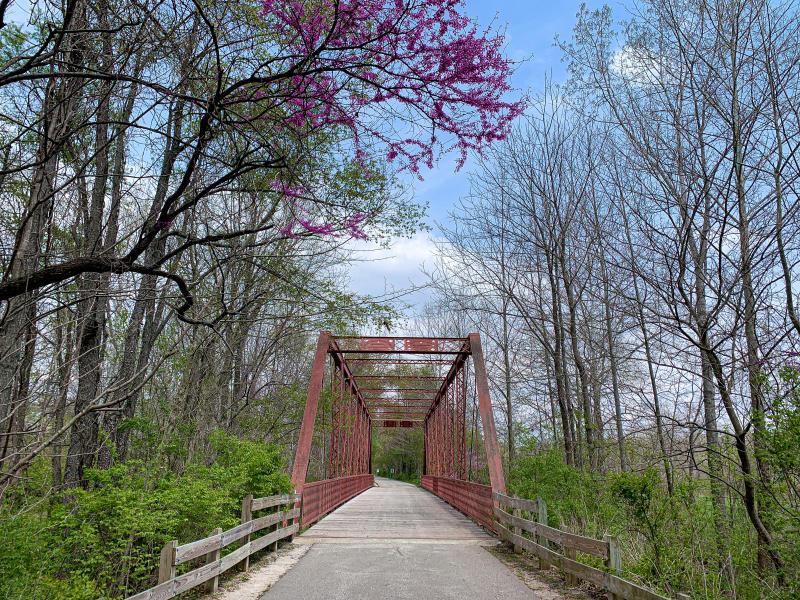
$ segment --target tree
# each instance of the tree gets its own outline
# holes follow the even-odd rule
[[[667,311],[659,316],[696,348],[700,355],[709,472],[721,558],[726,542],[719,433],[730,436],[735,446],[744,506],[760,547],[758,565],[763,569],[771,561],[780,580],[785,565],[762,514],[756,481],[758,460],[746,439],[752,425],[757,447],[763,431],[763,394],[759,386],[763,349],[776,347],[781,341],[756,327],[757,311],[767,309],[761,298],[770,293],[775,257],[756,254],[750,240],[756,230],[761,240],[770,240],[772,224],[754,217],[763,214],[764,196],[772,194],[758,165],[772,153],[773,143],[761,127],[766,97],[761,68],[755,61],[766,43],[755,34],[764,14],[789,16],[789,8],[758,2],[716,3],[652,2],[628,24],[621,40],[622,49],[616,56],[611,49],[617,42],[608,12],[581,13],[574,44],[565,46],[577,84],[600,99],[619,131],[624,146],[643,174],[643,201],[636,204],[646,246],[659,249],[657,262],[645,257],[641,273],[659,273],[647,281],[658,293]],[[741,369],[745,369],[751,421],[738,404]],[[719,397],[730,431],[717,424],[715,395]],[[736,237],[737,245],[727,244],[728,235]],[[785,66],[797,64],[791,57]],[[737,350],[743,342],[744,355]],[[765,345],[765,335],[773,340]]]

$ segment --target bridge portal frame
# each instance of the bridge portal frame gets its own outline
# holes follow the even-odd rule
[[[479,410],[491,487],[491,491],[505,493],[505,482],[480,334],[471,332],[466,338],[335,336],[328,331],[320,331],[318,339],[291,478],[297,493],[302,493],[305,487],[319,402],[324,382],[325,365],[329,355],[333,357],[337,392],[343,396],[345,388],[353,401],[333,415],[331,419],[348,419],[358,429],[343,449],[339,444],[340,429],[331,433],[331,461],[340,461],[339,453],[344,451],[351,469],[342,471],[329,465],[330,475],[337,479],[361,476],[372,472],[371,441],[373,426],[388,427],[404,427],[423,426],[425,430],[424,463],[426,477],[429,464],[447,464],[446,470],[437,466],[435,476],[449,478],[456,482],[464,480],[464,465],[454,464],[465,451],[464,430],[466,419],[465,397],[467,384],[464,367],[468,359],[472,358]],[[396,414],[380,412],[373,415],[369,404],[374,398],[364,396],[357,381],[375,381],[378,377],[352,375],[346,356],[351,356],[354,364],[392,364],[392,360],[385,355],[429,355],[425,360],[400,358],[394,364],[446,364],[449,356],[451,366],[430,404],[428,410],[403,415],[401,410]],[[411,376],[410,380],[418,384],[428,379]],[[444,439],[451,448],[442,448]],[[429,451],[436,455],[432,463]],[[376,353],[382,358],[370,358]]]

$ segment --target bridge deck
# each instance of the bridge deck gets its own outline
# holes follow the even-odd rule
[[[263,600],[286,600],[290,599],[325,600],[369,598],[376,600],[429,598],[490,600],[500,598],[511,600],[535,598],[534,593],[481,545],[492,545],[494,540],[460,513],[428,492],[409,484],[376,478],[377,485],[348,502],[295,539],[295,543],[313,544],[307,554],[263,596]]]
[[[468,543],[493,545],[496,541],[458,511],[432,494],[413,485],[383,478],[376,478],[376,485],[345,504],[295,539],[295,543],[309,543],[380,542],[390,540],[403,540],[409,543]]]

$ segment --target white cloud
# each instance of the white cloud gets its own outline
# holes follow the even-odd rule
[[[617,75],[624,78],[634,85],[641,86],[654,86],[664,79],[665,75],[666,57],[652,54],[649,49],[642,47],[635,47],[627,45],[613,52],[610,62],[610,69]]]
[[[422,270],[426,266],[430,268],[436,254],[436,247],[429,233],[417,233],[411,238],[394,238],[389,248],[382,248],[371,242],[354,242],[350,247],[353,253],[353,261],[350,270],[350,289],[355,292],[375,296],[383,296],[417,288],[425,284],[426,278]],[[419,299],[416,292],[402,299],[404,303],[416,303]]]

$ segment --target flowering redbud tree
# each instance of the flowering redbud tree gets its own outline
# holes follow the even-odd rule
[[[480,149],[505,135],[511,121],[522,111],[521,101],[507,101],[512,64],[502,54],[503,36],[480,33],[475,24],[462,14],[463,2],[451,0],[355,0],[311,2],[262,0],[260,16],[277,34],[282,57],[271,64],[270,73],[256,73],[248,82],[254,99],[269,98],[286,104],[285,125],[315,128],[337,125],[348,129],[357,150],[363,138],[370,137],[384,143],[388,160],[400,159],[415,173],[422,161],[430,169],[438,150],[459,150],[462,165],[469,149]],[[409,125],[410,136],[402,139],[393,135],[390,125],[397,118]]]
[[[176,270],[164,268],[194,246],[271,232],[275,240],[331,236],[364,238],[371,227],[379,226],[385,198],[391,171],[407,170],[418,175],[447,153],[454,153],[459,168],[468,155],[503,137],[524,106],[509,85],[514,64],[503,56],[503,37],[490,29],[482,30],[466,16],[464,3],[458,0],[256,0],[252,2],[123,4],[113,16],[121,23],[116,29],[87,9],[85,0],[70,0],[61,28],[0,75],[0,90],[22,85],[42,85],[46,56],[64,56],[63,66],[48,71],[54,104],[29,111],[29,131],[50,127],[40,149],[15,171],[29,171],[29,181],[46,181],[50,158],[69,146],[83,128],[100,127],[100,109],[107,110],[96,90],[109,94],[111,108],[117,111],[107,142],[97,148],[108,153],[118,142],[129,155],[145,154],[139,163],[152,165],[149,180],[158,183],[129,192],[139,210],[121,221],[102,194],[94,196],[90,213],[130,228],[104,244],[85,244],[85,254],[66,253],[33,263],[18,258],[31,253],[26,240],[39,239],[43,232],[26,230],[37,226],[36,211],[47,212],[58,197],[54,187],[34,186],[5,279],[0,284],[0,301],[91,272],[134,272],[171,278],[185,298],[182,313],[192,305],[188,286]],[[244,224],[220,217],[220,207],[241,190],[265,198],[260,215]],[[77,176],[95,182],[98,160],[76,166]],[[94,59],[76,46],[103,49]],[[350,189],[341,189],[341,172],[349,172]],[[185,232],[188,222],[195,228],[202,219],[201,231]],[[96,38],[106,44],[85,45],[86,38]],[[100,224],[91,231],[104,231],[109,225]],[[157,240],[167,240],[153,251]]]
[[[441,154],[456,150],[460,168],[471,150],[479,151],[494,140],[503,138],[512,120],[522,111],[522,100],[509,101],[512,63],[502,55],[503,37],[481,30],[463,14],[463,2],[448,0],[353,0],[316,2],[261,0],[260,20],[275,34],[275,42],[268,50],[272,58],[243,82],[230,83],[223,94],[236,94],[241,83],[240,101],[260,103],[259,115],[280,132],[290,128],[308,132],[334,127],[350,142],[355,159],[362,159],[366,148],[384,155],[387,160],[419,175],[421,164],[430,169]],[[330,220],[314,225],[307,215],[294,215],[281,230],[294,238],[295,225],[310,233],[331,234],[337,228]],[[365,237],[357,226],[369,216],[365,212],[345,216],[344,229],[356,237]],[[296,199],[309,191],[296,186],[286,189],[286,196]],[[301,213],[306,212],[302,204],[294,203]]]

